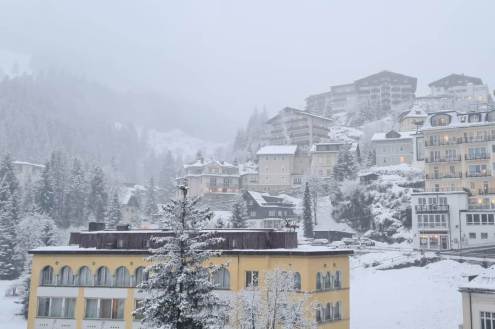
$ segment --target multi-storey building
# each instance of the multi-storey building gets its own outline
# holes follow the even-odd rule
[[[269,126],[268,144],[273,145],[279,145],[290,144],[299,146],[300,151],[308,151],[312,144],[328,141],[329,127],[332,121],[327,118],[307,112],[288,107],[286,107],[273,117],[267,122]]]
[[[495,180],[492,174],[495,167],[492,155],[495,151],[495,111],[459,113],[451,111],[435,113],[429,115],[422,129],[425,144],[425,193],[419,193],[413,196],[413,227],[417,246],[426,249],[447,249],[481,245],[495,242]],[[436,243],[443,236],[447,243]]]
[[[332,110],[331,106],[332,100],[332,92],[323,92],[325,93],[316,94],[308,96],[305,100],[306,102],[306,106],[305,110],[313,114],[325,117],[329,116]]]
[[[199,159],[191,164],[184,165],[185,175],[177,180],[186,184],[189,188],[189,193],[192,197],[199,196],[203,196],[206,194],[235,193],[239,193],[240,176],[238,167],[225,161],[207,160]]]
[[[299,151],[298,145],[270,145],[262,147],[257,153],[258,163],[258,185],[256,188],[257,191],[286,191],[294,187],[301,185],[303,176],[307,173],[310,167],[310,157],[305,153]]]
[[[422,167],[423,154],[422,141],[421,135],[415,131],[403,131],[399,132],[392,130],[386,133],[376,133],[372,136],[371,143],[376,155],[376,166],[387,166],[403,164],[412,164],[419,167]]]
[[[488,86],[483,83],[482,79],[475,77],[467,76],[463,74],[452,74],[429,84],[430,90],[432,96],[446,96],[451,98],[455,109],[463,109],[478,110],[480,106],[486,105],[492,101]]]
[[[333,169],[337,161],[339,152],[345,147],[350,148],[351,152],[355,153],[358,147],[358,143],[351,143],[343,141],[333,141],[331,142],[314,144],[310,151],[310,172],[311,176],[316,177],[329,177],[333,174]]]
[[[399,120],[400,126],[399,131],[402,132],[419,131],[423,125],[428,115],[425,111],[418,107],[415,107],[410,110],[406,112],[401,115]]]
[[[458,327],[461,329],[486,329],[495,327],[495,271],[492,269],[488,269],[476,276],[469,278],[472,280],[462,285],[459,289],[462,295],[462,305],[463,323]]]
[[[331,107],[332,113],[344,113],[342,112],[351,113],[355,112],[359,110],[358,95],[355,84],[351,83],[352,84],[347,84],[331,86],[331,92],[332,96],[331,101]]]
[[[93,222],[89,231],[71,233],[70,246],[38,248],[32,251],[32,273],[29,306],[28,329],[62,328],[69,329],[142,329],[147,328],[133,312],[145,295],[135,287],[145,278],[144,269],[150,263],[146,260],[154,237],[163,237],[174,233],[162,230],[131,230],[124,226],[114,230],[104,230]],[[280,269],[293,272],[297,289],[309,295],[305,307],[305,316],[318,322],[320,328],[348,329],[350,321],[349,286],[349,256],[353,251],[313,247],[298,248],[297,233],[271,230],[237,230],[216,230],[215,235],[223,239],[218,248],[222,254],[208,260],[209,264],[225,265],[211,276],[220,298],[227,298],[247,287],[263,285],[266,272]]]

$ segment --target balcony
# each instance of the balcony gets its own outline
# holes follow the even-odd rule
[[[466,172],[466,177],[472,178],[483,177],[488,177],[492,176],[491,173],[491,171],[484,171],[482,172]]]
[[[425,158],[425,162],[428,163],[445,163],[456,162],[461,161],[461,156],[459,155],[460,156],[448,157],[444,158],[440,157],[441,158],[435,158],[431,159],[429,158]]]
[[[466,159],[464,160],[489,160],[491,158],[490,154],[477,154],[473,155],[465,154],[464,158]]]
[[[433,213],[448,212],[449,210],[449,205],[427,204],[429,205],[416,205],[415,208],[416,213]]]
[[[430,180],[433,179],[453,179],[462,178],[462,173],[456,173],[442,174],[436,173],[438,174],[431,174],[433,175],[427,174],[426,173],[425,178]]]
[[[445,222],[441,223],[418,223],[417,227],[420,229],[447,229],[447,223]]]
[[[433,142],[425,139],[425,147],[436,146],[449,145],[453,145],[467,143],[477,143],[495,141],[495,135],[485,135],[487,136],[469,137],[453,137],[446,140],[438,140]]]
[[[479,195],[486,195],[495,194],[495,188],[485,188],[483,189],[479,189],[478,192]]]

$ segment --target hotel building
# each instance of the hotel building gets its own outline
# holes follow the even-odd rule
[[[152,237],[166,236],[173,233],[162,230],[131,230],[126,226],[120,226],[115,230],[105,230],[96,223],[90,223],[90,230],[70,234],[70,246],[37,248],[30,252],[33,256],[28,325],[28,329],[64,328],[69,329],[142,329],[147,328],[133,312],[145,294],[135,287],[144,279],[143,268],[148,265],[149,248],[153,246]],[[297,247],[297,232],[276,231],[271,229],[231,230],[215,230],[223,240],[217,248],[223,251],[221,255],[207,261],[212,264],[226,264],[225,268],[212,274],[212,279],[217,287],[216,291],[221,298],[238,292],[251,284],[262,285],[265,272],[279,269],[294,272],[296,288],[302,293],[308,294],[305,310],[307,318],[313,318],[320,328],[348,329],[350,321],[349,288],[349,257],[351,250],[309,246]]]
[[[418,248],[429,249],[455,249],[495,243],[495,180],[493,175],[495,144],[495,111],[462,113],[450,111],[430,114],[426,120],[422,130],[425,146],[425,192],[413,194],[413,221],[414,239]]]

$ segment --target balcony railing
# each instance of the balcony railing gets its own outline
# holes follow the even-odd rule
[[[461,157],[460,155],[455,157],[451,157],[441,158],[443,157],[437,158],[432,158],[434,159],[429,158],[425,158],[425,162],[428,163],[438,163],[447,162],[445,163],[452,162],[456,162],[461,161]]]
[[[425,177],[427,179],[451,179],[462,178],[462,173],[451,173],[447,174],[435,174],[429,175],[431,174],[426,174]]]
[[[466,172],[466,177],[487,177],[492,176],[491,173],[491,171],[485,171],[483,172]]]
[[[466,159],[464,160],[489,160],[490,158],[490,154],[479,154],[473,155],[465,154],[464,158]]]
[[[484,195],[495,194],[495,188],[485,188],[483,189],[479,189],[478,192],[479,195]]]
[[[495,135],[485,135],[487,136],[471,137],[454,137],[450,138],[447,140],[438,140],[434,142],[427,140],[425,140],[425,147],[434,146],[451,145],[467,143],[475,143],[484,142],[495,141]]]
[[[418,223],[418,228],[423,229],[446,229],[447,227],[447,223],[445,222],[443,223]]]
[[[449,205],[448,205],[429,204],[425,205],[416,205],[415,207],[416,213],[423,213],[442,212],[448,212],[449,210]]]

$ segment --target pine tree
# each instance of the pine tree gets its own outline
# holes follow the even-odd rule
[[[366,162],[366,166],[369,167],[376,165],[376,153],[374,149],[373,149],[369,151],[368,154]]]
[[[211,216],[211,212],[207,210],[201,210],[197,208],[197,199],[191,201],[187,197],[187,187],[181,187],[184,199],[172,201],[164,207],[163,226],[173,232],[172,236],[154,239],[159,247],[153,250],[153,255],[149,258],[151,265],[147,268],[148,278],[141,286],[148,294],[143,300],[143,306],[136,311],[143,315],[145,323],[152,327],[168,329],[194,329],[221,328],[223,313],[219,306],[219,299],[213,292],[214,287],[209,278],[209,274],[213,267],[205,265],[206,260],[219,254],[210,250],[221,240],[213,237],[212,233],[205,233],[200,230],[205,228]]]
[[[72,225],[78,227],[86,224],[87,220],[86,202],[88,198],[88,188],[85,176],[85,173],[80,160],[76,158],[73,162],[66,196],[65,215],[66,221]]]
[[[246,218],[247,211],[245,201],[242,197],[239,197],[234,203],[232,207],[232,211],[231,222],[232,228],[243,228],[247,227]]]
[[[50,161],[49,172],[50,177],[53,190],[53,207],[52,218],[56,221],[57,226],[62,227],[68,227],[70,224],[70,222],[66,221],[65,214],[65,208],[66,204],[65,200],[66,194],[66,171],[65,160],[64,156],[61,152],[57,151],[52,153]]]
[[[358,171],[358,167],[354,157],[350,151],[348,147],[345,147],[339,151],[337,161],[333,169],[333,175],[336,180],[340,182],[347,179],[355,179]]]
[[[145,214],[148,218],[149,220],[157,212],[156,191],[153,177],[151,177],[146,191],[146,197]]]
[[[106,217],[107,209],[108,196],[106,191],[104,174],[102,169],[99,167],[95,167],[93,170],[92,177],[90,183],[90,192],[88,198],[88,206],[90,214],[93,219],[98,222],[104,222]]]
[[[35,202],[37,210],[40,213],[52,217],[54,213],[55,209],[54,200],[54,194],[53,187],[50,175],[50,164],[47,162],[42,172],[41,177],[37,184],[35,195]]]
[[[312,215],[311,204],[312,206],[309,184],[310,183],[306,182],[303,198],[303,215],[304,233],[304,237],[309,238],[313,238],[313,224]]]
[[[11,195],[14,195],[18,193],[19,189],[19,184],[17,178],[16,178],[14,169],[11,157],[8,153],[6,156],[4,156],[0,164],[0,179],[3,181],[7,182]]]
[[[120,223],[122,219],[122,215],[120,205],[119,196],[118,198],[118,193],[115,191],[112,198],[109,209],[108,213],[107,224],[108,227],[115,227]]]
[[[11,280],[17,278],[19,274],[19,267],[22,262],[19,258],[19,254],[14,251],[18,250],[16,228],[17,220],[15,212],[14,198],[11,194],[8,183],[5,181],[0,184],[0,280]]]

